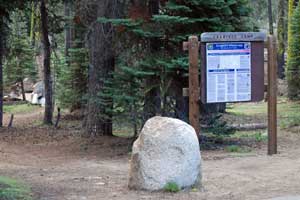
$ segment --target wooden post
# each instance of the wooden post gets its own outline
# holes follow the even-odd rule
[[[188,42],[184,42],[183,47],[184,45],[184,50],[188,50],[189,52],[189,122],[194,128],[198,136],[199,136],[200,132],[200,124],[199,101],[200,94],[199,89],[199,41],[197,36],[190,36]]]
[[[277,154],[277,50],[276,39],[274,36],[270,35],[268,38],[268,154],[270,155]]]

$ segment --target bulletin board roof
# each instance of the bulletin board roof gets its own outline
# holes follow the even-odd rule
[[[262,41],[260,42],[266,41],[266,34],[261,32],[208,32],[201,34],[201,42],[225,42],[229,41],[233,42],[237,41],[238,42],[246,42],[246,41],[250,42],[255,41],[257,42]]]

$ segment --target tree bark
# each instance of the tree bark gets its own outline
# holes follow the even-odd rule
[[[69,49],[70,49],[72,45],[73,35],[73,30],[71,21],[70,17],[71,18],[73,10],[73,4],[72,0],[65,0],[64,3],[64,16],[68,19],[65,21],[67,21],[65,29],[65,55],[68,59],[69,55]],[[67,62],[69,63],[68,60]]]
[[[160,86],[159,88],[160,82],[160,77],[158,76],[152,76],[145,80],[145,85],[148,86],[155,86],[149,90],[145,95],[144,110],[144,121],[156,115],[160,115],[162,111],[161,108],[161,100],[162,102],[160,91]],[[149,3],[149,15],[151,16],[159,14],[159,0],[150,0]],[[158,51],[159,51],[160,45],[160,41],[157,39],[150,39],[150,53],[154,53]]]
[[[0,127],[4,126],[3,125],[3,65],[2,61],[3,61],[4,48],[4,44],[3,39],[4,41],[3,35],[1,32],[0,37]],[[0,29],[2,32],[3,28],[3,18],[4,17],[0,16]]]
[[[44,70],[44,75],[45,95],[45,107],[44,120],[44,124],[52,124],[53,113],[52,92],[51,70],[50,62],[51,57],[51,53],[48,28],[48,15],[46,7],[45,0],[41,0],[40,10],[41,14],[42,37],[43,48],[44,54],[43,66]]]
[[[38,3],[38,0],[34,0],[33,2],[32,0],[31,11],[30,27],[30,34],[31,46],[33,47],[35,46],[36,34],[35,28],[36,26],[36,11]]]
[[[21,90],[22,96],[23,101],[26,101],[26,98],[25,91],[23,77],[20,81],[21,86]]]
[[[278,9],[277,33],[278,45],[278,53],[277,58],[278,62],[278,78],[283,79],[284,77],[284,71],[285,60],[284,56],[286,47],[286,38],[287,23],[286,19],[287,15],[287,0],[279,0]]]
[[[110,24],[95,24],[91,32],[89,40],[90,58],[90,63],[88,77],[88,94],[89,98],[87,108],[86,123],[86,127],[87,131],[91,136],[102,135],[112,135],[112,116],[105,110],[112,107],[112,99],[109,98],[105,99],[99,97],[99,93],[103,90],[104,85],[104,81],[108,79],[110,75],[114,68],[114,55],[112,45],[112,35],[109,35],[112,28]]]
[[[113,47],[114,27],[109,23],[104,23],[102,24],[97,22],[95,23],[91,23],[90,30],[88,37],[88,43],[90,58],[89,64],[88,79],[88,99],[85,118],[85,126],[87,133],[91,136],[101,135],[105,135],[112,136],[112,116],[111,111],[113,107],[113,100],[110,98],[101,96],[100,94],[103,90],[105,81],[111,79],[111,72],[113,72],[115,63],[115,53]],[[100,17],[114,18],[115,16],[114,10],[117,8],[116,1],[108,0],[103,1],[98,1],[97,5],[97,18]]]
[[[292,18],[294,10],[297,5],[299,1],[300,0],[288,0],[288,58],[287,58],[289,61],[290,57],[289,59],[290,53],[290,43],[291,43],[290,41],[292,37],[291,32],[291,26]]]
[[[272,6],[272,0],[268,0],[268,11],[269,25],[269,32],[272,36],[274,32],[273,27],[273,21]]]

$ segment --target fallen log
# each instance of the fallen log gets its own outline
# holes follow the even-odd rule
[[[238,131],[248,131],[262,129],[267,129],[267,124],[265,123],[253,123],[249,124],[227,124],[228,128],[231,128]],[[201,125],[201,128],[207,129],[208,128],[212,128],[212,126],[205,125]]]

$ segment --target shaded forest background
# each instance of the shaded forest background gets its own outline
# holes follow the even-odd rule
[[[199,35],[204,32],[228,32],[253,31],[274,32],[278,40],[278,58],[279,68],[278,78],[288,80],[288,95],[291,100],[300,100],[300,7],[297,0],[190,0],[46,0],[0,0],[0,104],[0,123],[2,127],[3,103],[3,97],[8,95],[13,87],[20,88],[22,99],[26,100],[24,79],[43,82],[45,105],[44,124],[53,124],[53,111],[58,107],[80,116],[84,133],[89,136],[106,135],[113,135],[113,125],[124,124],[131,126],[135,136],[146,120],[153,116],[158,115],[174,117],[187,121],[187,106],[186,101],[182,94],[182,89],[188,86],[188,60],[187,53],[182,50],[182,43],[191,35]],[[203,121],[210,121],[214,113],[225,112],[226,104],[201,105],[201,112],[204,117]]]

